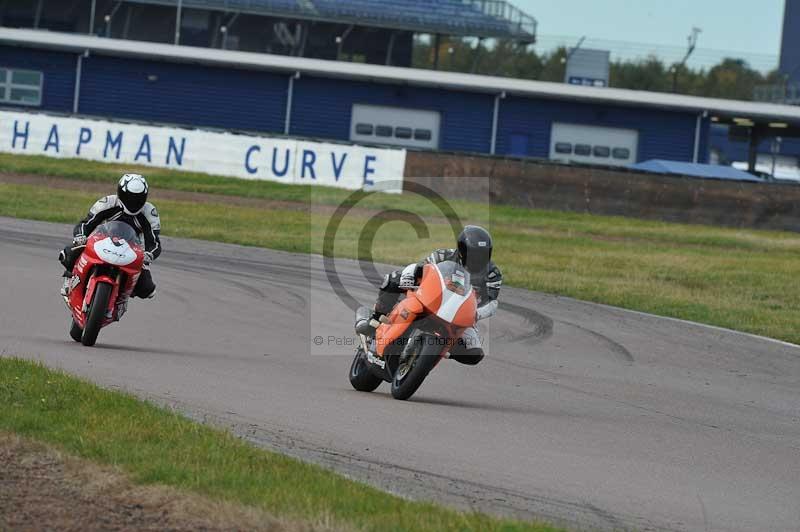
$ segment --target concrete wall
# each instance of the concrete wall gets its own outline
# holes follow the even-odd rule
[[[450,198],[459,197],[467,199],[485,200],[487,193],[494,203],[535,208],[623,216],[677,222],[800,231],[800,185],[747,183],[667,176],[593,167],[567,166],[532,160],[510,159],[425,152],[409,152],[406,164],[406,180],[423,184]],[[462,179],[462,176],[487,176],[488,180]]]

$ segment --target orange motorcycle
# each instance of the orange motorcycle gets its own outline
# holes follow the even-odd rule
[[[360,333],[360,343],[350,369],[350,381],[355,390],[372,392],[384,381],[391,383],[391,393],[394,398],[402,400],[410,398],[417,390],[429,373],[461,339],[465,331],[476,324],[477,299],[470,282],[470,274],[459,263],[447,261],[437,264],[425,264],[419,285],[407,292],[405,298],[398,303],[389,315],[373,325],[377,327],[374,339]],[[370,311],[363,306],[357,313],[357,319]]]

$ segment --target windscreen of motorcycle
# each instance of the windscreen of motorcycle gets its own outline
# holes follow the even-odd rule
[[[96,241],[94,245],[94,250],[98,258],[109,264],[120,266],[125,266],[134,262],[137,258],[137,254],[131,247],[126,240],[116,237],[109,236],[101,240]]]

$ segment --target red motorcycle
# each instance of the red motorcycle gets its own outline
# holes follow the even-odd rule
[[[144,252],[141,241],[133,228],[128,224],[117,221],[109,221],[96,228],[88,238],[82,254],[76,261],[65,302],[72,315],[70,334],[73,340],[87,346],[94,346],[101,328],[119,320],[126,311],[128,300],[132,293],[144,265]]]

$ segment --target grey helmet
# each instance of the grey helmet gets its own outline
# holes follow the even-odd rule
[[[487,266],[491,260],[493,245],[491,236],[484,228],[472,225],[467,225],[459,235],[457,244],[460,263],[471,273],[476,274],[482,272]]]

